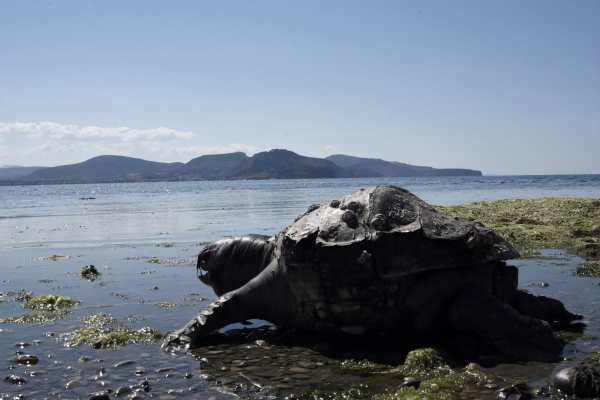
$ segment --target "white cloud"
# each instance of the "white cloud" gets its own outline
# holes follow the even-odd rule
[[[337,147],[336,146],[328,145],[329,146],[325,146],[325,149],[331,152],[333,152],[337,150]]]
[[[20,123],[0,123],[0,136],[25,134],[31,138],[44,138],[57,140],[61,139],[78,140],[119,140],[123,142],[131,142],[139,140],[159,140],[168,141],[180,139],[190,139],[194,137],[194,133],[190,132],[183,132],[163,127],[152,129],[143,130],[133,129],[126,127],[108,128],[104,128],[93,126],[84,127],[80,128],[75,125],[63,125],[51,122],[31,123]]]
[[[104,128],[92,126],[80,127],[73,125],[63,125],[51,122],[31,123],[0,123],[0,156],[4,156],[6,163],[26,165],[43,165],[50,166],[76,163],[101,155],[121,155],[154,161],[173,162],[186,162],[193,158],[207,154],[217,154],[241,151],[250,156],[265,150],[252,145],[241,143],[232,143],[228,145],[200,146],[195,145],[200,142],[195,133],[178,131],[164,127],[142,130],[125,127],[111,128]]]

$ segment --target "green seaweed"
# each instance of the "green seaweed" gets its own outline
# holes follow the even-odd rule
[[[161,243],[163,244],[158,244],[154,245],[155,247],[170,248],[174,246],[174,243]]]
[[[585,261],[579,266],[574,269],[573,274],[578,276],[585,277],[600,277],[600,263],[597,261]]]
[[[100,273],[94,265],[90,265],[83,268],[82,269],[80,275],[83,279],[93,282],[101,277],[102,273]]]
[[[396,371],[401,373],[406,376],[415,376],[423,378],[427,378],[443,374],[448,374],[451,369],[437,350],[430,348],[426,348],[422,349],[419,349],[409,352],[403,365],[397,368]]]
[[[167,302],[162,302],[160,303],[156,303],[155,305],[162,308],[169,309],[177,305],[175,303]]]
[[[64,342],[64,347],[74,347],[82,345],[86,345],[91,346],[97,349],[111,350],[115,350],[131,343],[147,343],[154,342],[162,338],[162,334],[154,329],[149,327],[140,328],[136,330],[115,319],[114,317],[102,313],[98,313],[83,318],[84,325],[85,326],[62,336],[57,340]]]
[[[389,366],[379,364],[366,360],[361,361],[357,361],[353,360],[344,360],[343,362],[332,365],[331,370],[336,373],[341,374],[348,374],[362,376],[368,376],[375,372],[389,371],[392,368]]]
[[[540,199],[510,199],[478,202],[436,208],[450,215],[469,220],[478,220],[496,231],[519,248],[563,248],[577,255],[589,260],[600,260],[600,200],[588,198],[542,198]]]
[[[65,319],[65,313],[36,313],[34,314],[30,314],[19,316],[11,317],[4,319],[0,319],[0,323],[25,323],[29,324],[32,323],[39,323],[50,322],[54,321],[58,319]]]
[[[129,298],[129,293],[125,294],[119,293],[110,293],[111,296],[124,300],[128,300]]]
[[[57,295],[41,294],[36,297],[28,301],[22,307],[31,309],[35,311],[43,311],[52,312],[57,311],[77,305],[81,303],[81,301],[75,300],[69,297]]]
[[[600,351],[596,351],[589,356],[584,358],[583,361],[586,363],[591,363],[594,368],[598,370],[600,367]]]
[[[70,256],[69,256],[54,254],[54,255],[47,257],[42,257],[34,259],[34,260],[39,261],[49,260],[52,261],[58,261],[68,259],[72,257]]]

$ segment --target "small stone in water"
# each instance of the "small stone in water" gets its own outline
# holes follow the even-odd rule
[[[491,390],[494,390],[498,389],[499,386],[497,384],[491,383],[487,383],[489,384],[485,384],[484,387]]]
[[[34,376],[43,374],[45,372],[41,371],[28,371],[30,372],[26,372],[26,375],[30,376]]]
[[[313,369],[317,368],[317,364],[312,362],[302,361],[298,362],[298,364],[299,367],[309,369]]]
[[[127,385],[124,385],[120,387],[115,391],[115,396],[119,396],[131,392],[131,387]]]
[[[26,379],[21,377],[17,375],[12,375],[4,378],[4,380],[7,380],[14,384],[19,385],[19,386],[24,384],[26,381]]]
[[[93,393],[89,399],[90,400],[110,400],[109,396],[107,392],[96,392],[98,393]]]
[[[171,389],[167,391],[169,392],[167,393],[172,394],[186,394],[187,392],[187,390],[183,389]]]
[[[158,290],[159,288],[155,286],[155,287],[150,288],[150,290]]]
[[[123,361],[118,363],[114,365],[114,367],[118,367],[125,366],[136,362],[133,360],[126,360],[128,361]]]
[[[7,361],[16,362],[22,364],[33,365],[38,363],[40,359],[36,356],[32,355],[26,355],[21,353],[23,352],[17,352],[21,354],[18,354]]]
[[[147,369],[143,368],[139,369],[133,372],[133,374],[137,375],[138,376],[142,375],[147,373]]]
[[[15,347],[24,348],[30,346],[30,344],[29,343],[21,342],[20,343],[16,343],[15,346]]]
[[[187,379],[191,379],[189,378],[193,377],[193,374],[189,373],[185,373],[183,376],[183,378]]]
[[[49,337],[53,337],[56,336],[56,333],[52,332],[48,332],[44,334]]]
[[[408,386],[409,387],[413,387],[416,389],[418,389],[420,385],[421,381],[412,379],[404,382],[398,387],[401,388]]]
[[[67,388],[67,389],[76,387],[81,385],[81,382],[77,380],[73,380],[69,382],[63,387]]]
[[[305,368],[295,367],[293,367],[289,369],[289,372],[296,374],[301,374],[310,373],[310,370]]]
[[[174,367],[163,367],[165,368],[161,368],[155,371],[158,373],[167,372],[168,372],[176,370],[176,368]]]
[[[105,368],[103,367],[100,368],[96,370],[97,374],[98,372],[100,376],[104,375],[105,373]]]

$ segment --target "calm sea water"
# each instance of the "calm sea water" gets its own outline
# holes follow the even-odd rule
[[[67,398],[83,396],[100,389],[92,377],[98,367],[129,359],[137,362],[130,368],[176,366],[178,370],[199,373],[197,362],[187,356],[173,357],[162,353],[154,346],[130,345],[118,351],[99,351],[89,347],[67,348],[45,336],[45,332],[66,333],[81,325],[81,317],[102,311],[124,321],[130,320],[132,327],[151,326],[163,332],[180,327],[193,317],[206,302],[200,298],[214,298],[212,291],[195,278],[194,260],[203,243],[248,233],[277,234],[313,203],[323,203],[374,185],[396,185],[407,189],[432,205],[447,205],[508,198],[573,197],[600,198],[600,175],[574,175],[570,176],[519,176],[302,180],[148,183],[23,186],[0,187],[0,283],[0,292],[22,289],[33,290],[35,294],[60,294],[84,301],[62,320],[45,324],[24,325],[8,323],[0,324],[0,364],[7,375],[15,373],[22,375],[32,369],[44,371],[43,375],[27,377],[28,382],[19,387],[3,381],[0,392],[12,395],[22,394],[28,398]],[[598,280],[572,277],[569,271],[582,260],[563,254],[552,260],[529,260],[520,262],[520,283],[532,291],[560,298],[571,310],[591,317],[597,311]],[[594,335],[598,335],[600,326],[592,319],[587,319],[587,334],[565,347],[565,356],[575,357],[550,370],[570,365],[591,352],[600,349]],[[167,389],[196,387],[188,395],[202,398],[226,396],[211,388],[197,376],[189,380],[166,378],[160,387],[167,399]],[[28,347],[25,352],[37,355],[41,361],[33,368],[6,362],[17,350],[15,342],[43,340],[42,344]],[[0,319],[29,313],[17,302],[0,303]],[[91,263],[103,273],[101,280],[93,282],[84,281],[75,274]],[[110,376],[113,387],[142,379],[130,376],[132,371],[116,369]],[[82,381],[80,386],[69,389],[62,387],[73,378]],[[166,310],[154,305],[165,301],[176,303],[176,307]],[[56,254],[71,257],[60,261],[43,259]],[[99,362],[78,363],[78,359],[84,355]],[[551,282],[550,287],[542,289],[534,285],[542,281]],[[159,247],[155,245],[172,243],[173,247]],[[558,255],[560,250],[544,252]]]

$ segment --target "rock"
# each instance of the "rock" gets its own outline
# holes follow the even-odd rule
[[[300,361],[299,363],[298,361],[298,367],[302,368],[311,369],[315,369],[317,368],[317,364],[313,362],[304,361]]]
[[[497,384],[493,383],[488,383],[484,385],[484,388],[491,390],[495,390],[498,389],[499,386]]]
[[[24,348],[30,346],[30,344],[28,344],[30,343],[20,342],[15,344],[15,347]]]
[[[295,367],[293,367],[289,369],[289,372],[292,373],[297,374],[301,374],[310,373],[310,370],[305,368]]]
[[[159,373],[168,372],[176,370],[176,367],[165,367],[163,368],[157,369],[156,372]]]
[[[72,380],[68,382],[64,387],[68,389],[77,387],[81,385],[81,382],[78,380]]]
[[[413,387],[416,389],[418,389],[420,385],[421,381],[419,380],[410,379],[402,383],[399,387],[399,389],[403,388],[404,387]]]
[[[16,362],[20,364],[30,365],[34,365],[38,363],[39,362],[39,358],[34,355],[18,354],[17,355],[9,359],[8,361],[12,362]]]
[[[159,288],[155,286],[153,287],[151,287],[150,290],[158,290]]]
[[[131,387],[132,386],[124,385],[120,387],[115,391],[115,396],[118,396],[126,394],[130,392],[131,392]]]
[[[306,380],[311,378],[311,376],[306,374],[294,374],[289,377],[296,380]]]
[[[171,389],[167,391],[169,392],[167,393],[172,394],[186,394],[187,392],[187,390],[183,389]]]
[[[600,373],[594,369],[586,365],[580,365],[575,367],[562,370],[558,372],[554,378],[554,384],[556,388],[568,394],[572,394],[578,397],[583,398],[596,397],[600,396]]]
[[[128,361],[123,361],[115,364],[114,366],[115,368],[125,366],[136,362],[133,360],[126,360]]]
[[[40,375],[44,373],[43,371],[29,371],[25,373],[26,375],[31,376],[35,376]]]
[[[192,378],[193,376],[193,374],[189,373],[185,373],[183,376],[183,378],[188,379]]]
[[[133,372],[133,374],[134,374],[138,376],[140,376],[147,373],[147,369],[143,368],[139,369]]]
[[[94,393],[90,396],[89,400],[110,400],[109,394],[107,392],[103,391],[104,392],[98,392]]]
[[[19,385],[19,386],[24,384],[24,383],[28,381],[24,378],[17,375],[11,375],[4,378],[5,381],[9,381],[14,384]]]

